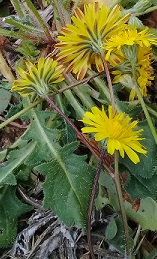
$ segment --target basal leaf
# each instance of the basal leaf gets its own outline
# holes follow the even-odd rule
[[[12,243],[16,236],[17,230],[17,221],[18,217],[27,212],[31,209],[31,208],[32,207],[22,203],[17,197],[15,193],[16,192],[16,188],[12,186],[7,186],[9,187],[3,187],[0,191],[0,247],[5,247]]]
[[[7,149],[0,151],[0,162],[2,162],[5,158],[7,154]]]
[[[132,199],[141,198],[151,197],[155,200],[157,201],[157,186],[156,182],[157,180],[157,176],[155,173],[152,177],[147,179],[147,180],[142,177],[138,175],[131,175],[130,179],[129,180],[125,185],[125,188],[129,194],[132,198]]]
[[[114,218],[114,216],[110,221],[108,225],[107,226],[105,233],[105,236],[107,240],[111,240],[112,239],[116,236],[117,232],[117,227],[116,222]]]
[[[153,249],[152,253],[151,251],[146,257],[145,255],[145,259],[155,259],[157,255],[157,249]]]
[[[149,230],[156,231],[157,229],[157,219],[156,221],[157,215],[157,202],[154,201],[151,197],[147,197],[147,198],[141,200],[140,207],[138,211],[133,210],[131,204],[127,203],[125,203],[126,212],[129,218],[130,218],[136,222],[141,225],[143,231],[144,230]]]
[[[138,211],[137,212],[132,208],[132,204],[129,203],[125,201],[125,206],[127,217],[138,223],[141,226],[143,230],[150,230],[154,231],[157,230],[157,220],[156,222],[157,214],[157,202],[153,199],[151,197],[147,197],[142,199],[141,200],[140,207]],[[109,201],[108,204],[112,205],[116,211],[119,211],[119,205],[117,200],[116,189],[112,179],[111,178],[107,173],[102,173],[100,179],[100,184],[101,184],[106,187]],[[134,184],[132,184],[132,194],[133,192],[137,193],[136,192],[134,188]],[[156,184],[156,180],[155,182],[154,186]],[[140,190],[142,190],[140,186]],[[152,190],[153,194],[154,190]],[[137,196],[140,197],[142,196]]]
[[[45,175],[46,177],[45,183],[43,184],[44,194],[44,207],[51,210],[55,212],[66,225],[70,226],[75,224],[79,227],[84,227],[86,223],[87,218],[87,214],[92,186],[94,174],[93,176],[93,169],[86,164],[84,156],[78,156],[72,152],[77,148],[76,142],[65,146],[54,154],[54,157],[51,162],[40,165],[35,168],[39,172]]]
[[[114,223],[111,222],[111,224],[114,224],[113,229],[114,233],[113,231],[113,238],[112,238],[108,240],[111,245],[116,248],[116,250],[120,251],[121,253],[125,253],[125,240],[124,236],[123,223],[120,217],[117,217],[114,219]],[[131,237],[130,238],[130,242],[131,246],[133,245],[133,241]],[[109,234],[112,235],[112,233]],[[110,230],[111,232],[111,229]]]
[[[32,115],[33,120],[29,128],[22,138],[29,141],[31,140],[36,141],[36,147],[32,152],[28,158],[26,159],[25,164],[29,165],[30,166],[34,165],[34,166],[42,162],[46,161],[50,161],[54,156],[57,150],[61,148],[58,142],[61,134],[59,130],[46,128],[45,124],[46,124],[45,120],[50,116],[50,113],[42,112],[37,110],[32,109],[31,113]]]
[[[0,173],[0,186],[5,185],[3,184],[15,185],[16,183],[16,179],[13,173],[14,173],[14,170],[18,168],[23,162],[24,164],[25,159],[29,156],[35,147],[36,143],[34,142],[32,143],[30,143],[21,149],[20,150],[16,150],[11,152],[10,158],[6,165],[1,168]]]
[[[8,91],[2,88],[0,88],[0,113],[2,113],[7,107],[9,103],[11,97],[11,93]]]

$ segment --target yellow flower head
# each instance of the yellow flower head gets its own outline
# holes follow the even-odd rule
[[[157,38],[153,37],[153,36],[150,32],[149,34],[149,30],[147,27],[143,30],[139,32],[135,29],[132,29],[132,28],[128,26],[128,28],[124,30],[120,30],[116,35],[112,35],[110,39],[109,40],[105,42],[104,48],[108,51],[106,55],[106,60],[108,60],[110,56],[110,54],[118,49],[119,50],[125,45],[133,45],[135,44],[140,46],[141,47],[149,47],[153,44],[157,45]]]
[[[154,78],[154,72],[153,68],[151,64],[152,63],[153,55],[151,47],[142,46],[138,46],[137,48],[137,52],[136,57],[131,57],[136,61],[135,64],[134,68],[136,72],[136,74],[135,72],[137,82],[141,92],[142,96],[147,96],[147,87],[151,85],[151,80],[155,79]],[[123,85],[123,77],[125,80],[125,75],[128,74],[132,77],[132,67],[130,62],[127,58],[122,51],[117,50],[119,51],[115,52],[119,55],[112,53],[109,59],[109,63],[116,69],[111,73],[116,76],[114,78],[113,83],[116,83],[121,82]],[[137,96],[136,92],[133,88],[130,93],[129,99],[132,100]]]
[[[58,38],[59,42],[56,47],[60,48],[60,52],[58,55],[58,61],[65,63],[70,63],[65,71],[69,72],[73,71],[77,76],[79,80],[83,79],[88,69],[91,69],[91,65],[95,64],[98,71],[103,71],[104,67],[101,59],[101,55],[103,52],[102,46],[104,45],[104,41],[113,34],[114,34],[120,29],[124,28],[125,24],[128,20],[130,15],[128,14],[122,17],[121,7],[117,5],[111,10],[105,3],[101,6],[96,2],[88,5],[84,5],[84,11],[82,12],[80,8],[75,8],[75,15],[71,18],[74,24],[68,24],[61,30],[61,34]]]
[[[139,140],[143,140],[140,136],[143,129],[135,130],[138,122],[136,121],[131,122],[131,118],[123,112],[120,113],[114,112],[112,106],[109,106],[108,111],[108,117],[102,106],[102,111],[96,107],[91,108],[92,112],[86,112],[82,121],[89,126],[82,128],[82,133],[94,133],[95,141],[100,141],[106,139],[108,153],[112,155],[116,151],[114,150],[119,150],[121,157],[124,158],[125,151],[132,162],[136,164],[136,163],[140,162],[139,156],[136,154],[139,153],[146,154],[147,152],[144,147],[140,144]]]
[[[64,80],[62,73],[64,69],[62,65],[58,65],[58,64],[59,63],[51,58],[44,59],[43,57],[38,59],[38,64],[36,65],[30,62],[26,62],[26,64],[28,71],[23,70],[22,68],[18,68],[18,74],[22,77],[16,80],[15,80],[11,90],[13,91],[17,91],[22,96],[35,95],[33,94],[40,96],[41,98],[45,98],[49,93],[57,91],[56,87],[55,89],[56,84]]]

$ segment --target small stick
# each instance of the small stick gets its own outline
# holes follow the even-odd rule
[[[92,244],[91,239],[91,218],[93,207],[94,202],[97,188],[99,178],[103,164],[103,161],[105,156],[106,150],[102,150],[102,152],[101,152],[98,164],[93,186],[92,191],[90,202],[88,213],[87,231],[87,235],[88,245],[90,253],[92,259],[95,259],[95,257]]]

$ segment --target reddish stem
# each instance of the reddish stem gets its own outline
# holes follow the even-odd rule
[[[90,253],[92,259],[95,259],[94,250],[93,252],[93,247],[91,239],[91,218],[93,207],[94,202],[97,189],[98,182],[101,171],[103,164],[103,159],[104,161],[106,151],[104,150],[102,150],[98,164],[96,174],[94,180],[94,185],[93,185],[91,197],[89,207],[88,214],[87,231],[87,235],[88,245]]]

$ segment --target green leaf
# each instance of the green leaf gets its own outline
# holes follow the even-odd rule
[[[5,158],[7,154],[7,149],[3,150],[0,152],[0,162],[2,162]]]
[[[135,199],[139,197],[142,198],[151,197],[155,200],[157,201],[157,193],[156,174],[155,174],[150,178],[147,179],[147,180],[140,176],[136,175],[134,176],[130,174],[129,181],[125,184],[125,188],[127,192],[128,192],[132,199]]]
[[[17,178],[18,183],[20,182],[24,182],[28,181],[31,174],[32,168],[33,167],[29,167],[23,164],[24,165],[22,165],[15,170],[16,180]]]
[[[46,127],[46,122],[50,115],[50,112],[43,112],[33,108],[29,113],[32,119],[30,127],[22,138],[28,141],[32,140],[36,142],[36,146],[25,160],[25,165],[30,166],[39,165],[34,168],[47,177],[43,186],[44,192],[44,204],[45,208],[52,209],[60,218],[66,224],[70,226],[75,224],[79,227],[84,227],[87,219],[87,214],[92,186],[94,176],[92,168],[86,164],[86,156],[78,156],[72,153],[76,150],[77,146],[76,142],[63,146],[65,147],[60,146],[59,141],[60,137],[63,132],[56,129],[53,130]],[[53,110],[51,114],[53,114]]]
[[[148,256],[144,256],[146,257],[143,259],[155,259],[157,255],[157,249],[154,249],[151,253],[150,252]]]
[[[125,252],[125,240],[123,226],[122,220],[119,218],[115,218],[114,223],[115,224],[114,229],[115,232],[113,233],[115,234],[112,239],[109,240],[109,243],[113,246],[119,251],[123,253]],[[105,233],[106,235],[106,232]]]
[[[106,239],[109,240],[113,239],[116,235],[117,233],[117,226],[114,218],[112,218],[109,223],[106,229],[105,234]]]
[[[147,197],[147,198],[141,200],[140,206],[138,211],[136,213],[136,211],[132,209],[132,205],[128,203],[125,202],[126,214],[127,212],[128,217],[136,222],[141,225],[143,231],[144,230],[149,230],[156,231],[157,229],[157,219],[156,221],[157,215],[157,202],[154,201],[151,197]]]
[[[10,187],[5,187],[1,189],[0,190],[0,247],[6,247],[13,242],[16,236],[17,232],[17,221],[18,217],[27,212],[31,210],[31,206],[22,203],[17,197],[15,193],[16,192],[16,188],[12,186],[8,186]]]
[[[17,113],[23,109],[21,108],[23,108],[21,103],[17,103],[19,104],[12,105],[9,110],[7,114],[7,118],[9,118],[16,114]]]
[[[138,211],[137,212],[132,208],[132,204],[129,203],[125,201],[125,205],[126,213],[128,217],[129,218],[141,225],[143,231],[144,230],[149,230],[156,231],[157,229],[157,220],[156,222],[157,214],[157,202],[150,197],[145,197],[147,198],[141,199],[140,207]],[[101,184],[107,188],[108,198],[109,202],[107,203],[114,207],[116,211],[119,211],[119,206],[116,193],[116,189],[113,181],[110,176],[106,173],[102,173],[99,180],[100,184]],[[132,186],[132,194],[137,189],[133,184]],[[156,181],[154,178],[153,184],[154,182],[154,186],[156,185]],[[151,178],[144,182],[151,181]],[[153,188],[152,190],[152,194],[154,192]],[[142,191],[143,193],[143,189],[139,189]],[[135,196],[137,196],[136,192]],[[140,196],[138,196],[138,197],[142,197]]]
[[[61,135],[60,131],[56,129],[50,129],[46,128],[45,124],[46,124],[45,120],[50,116],[50,112],[43,112],[36,109],[32,109],[31,112],[30,111],[33,120],[29,128],[25,134],[23,135],[22,139],[30,141],[31,140],[36,141],[36,146],[35,148],[26,160],[25,164],[29,166],[34,166],[39,164],[42,162],[46,161],[50,161],[55,155],[58,149],[62,148],[61,147],[58,142]]]
[[[119,204],[118,202],[116,189],[115,185],[111,177],[108,172],[104,171],[102,171],[102,173],[100,175],[99,181],[100,185],[104,186],[107,190],[107,196],[106,194],[108,201],[107,205],[108,204],[112,205],[115,209],[116,207],[116,211],[119,211]],[[105,197],[105,193],[101,193],[102,197]]]
[[[2,113],[7,107],[9,103],[11,97],[11,93],[8,91],[2,88],[0,88],[0,113]]]
[[[24,164],[25,159],[29,156],[35,147],[36,143],[34,142],[32,143],[30,143],[22,148],[23,149],[12,151],[10,154],[10,158],[6,165],[5,166],[1,168],[0,179],[0,186],[4,185],[5,184],[12,185],[16,185],[16,179],[14,174],[14,170],[18,168],[23,162]]]
[[[36,47],[34,42],[29,40],[24,40],[26,41],[22,41],[22,45],[21,46],[17,48],[18,53],[19,52],[28,58],[31,62],[35,62],[36,58],[36,57],[40,52],[41,51],[36,48],[38,47]]]
[[[97,198],[96,197],[95,202],[96,210],[100,210],[107,205],[111,203],[110,202],[108,198],[105,196],[108,194],[106,194],[104,189],[102,185],[99,184],[99,192]]]
[[[46,177],[45,183],[43,184],[44,194],[44,207],[51,210],[55,212],[64,223],[69,226],[75,224],[79,227],[84,227],[86,223],[87,219],[87,214],[93,181],[94,176],[92,168],[86,164],[84,156],[78,156],[72,153],[77,147],[76,142],[65,146],[54,154],[54,158],[51,162],[40,165],[35,168],[37,171],[45,175]]]

